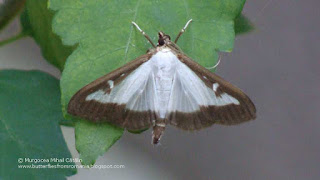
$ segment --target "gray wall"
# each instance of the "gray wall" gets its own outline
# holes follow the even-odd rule
[[[217,125],[199,132],[191,133],[181,131],[171,127],[167,129],[159,147],[154,147],[150,144],[151,138],[151,130],[147,131],[140,135],[126,133],[104,156],[99,158],[96,164],[124,164],[126,169],[107,169],[103,170],[91,169],[80,169],[78,174],[69,179],[173,179],[271,179],[275,180],[294,179],[320,179],[320,104],[320,97],[318,93],[320,89],[320,55],[319,51],[320,31],[320,1],[314,0],[306,0],[302,1],[294,0],[262,0],[256,1],[248,0],[243,12],[255,23],[257,28],[255,32],[237,37],[234,52],[223,55],[222,62],[219,66],[217,73],[246,92],[253,100],[257,107],[258,115],[255,121],[235,126],[226,127]],[[39,49],[31,39],[23,39],[0,49],[0,68],[10,68],[41,69],[59,77],[59,72],[46,63],[41,56]],[[74,138],[73,129],[63,127],[63,132],[74,157],[78,157],[74,144]],[[7,34],[14,30],[17,26],[13,25],[7,29]]]

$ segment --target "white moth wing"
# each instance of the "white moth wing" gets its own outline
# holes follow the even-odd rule
[[[168,108],[167,118],[169,119],[170,124],[186,130],[192,130],[199,129],[210,126],[215,123],[225,124],[227,125],[236,124],[256,118],[255,117],[255,109],[250,99],[240,90],[216,75],[210,72],[184,55],[177,55],[176,72],[171,92]]]
[[[218,86],[218,83],[214,84],[212,88],[208,88],[202,80],[187,66],[181,62],[177,58],[177,65],[176,74],[174,79],[168,111],[177,111],[189,113],[199,111],[201,106],[208,106],[212,105],[217,106],[222,106],[232,104],[236,104],[236,105],[240,104],[238,100],[227,93],[223,93],[219,96],[216,95],[215,92]]]
[[[143,111],[154,110],[154,90],[152,74],[151,72],[152,70],[150,63],[150,60],[140,66],[135,70],[127,77],[123,80],[117,85],[113,85],[113,81],[109,80],[108,83],[111,84],[110,89],[111,89],[110,93],[105,92],[102,88],[90,94],[86,97],[86,101],[91,101],[91,100],[106,104],[106,103],[125,104],[127,109],[135,111]]]
[[[94,122],[109,122],[113,124],[133,131],[145,129],[151,126],[155,115],[154,108],[155,110],[154,93],[154,80],[149,60],[153,54],[147,54],[142,56],[141,56],[116,70],[115,70],[96,80],[90,83],[78,91],[71,99],[68,105],[68,113],[78,117],[84,118]]]

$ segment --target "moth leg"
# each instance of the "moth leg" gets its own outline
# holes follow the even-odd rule
[[[216,68],[220,63],[221,59],[221,55],[219,54],[218,62],[213,66],[211,67],[206,67],[206,69],[210,70]]]
[[[181,30],[175,40],[174,43],[178,43],[177,42],[180,37],[185,31],[188,26],[192,21],[192,20],[191,18]]]
[[[143,34],[141,35],[144,35],[146,39],[150,42],[153,47],[156,48],[156,47],[149,36],[134,22],[131,23]]]

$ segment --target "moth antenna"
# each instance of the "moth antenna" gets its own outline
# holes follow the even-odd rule
[[[185,31],[186,29],[192,21],[192,19],[190,19],[186,24],[182,30]]]
[[[175,40],[174,43],[178,43],[177,42],[180,37],[185,31],[186,29],[192,21],[192,20],[191,18],[181,30]]]
[[[143,33],[141,34],[145,36],[145,37],[155,49],[156,47],[149,36],[134,22],[132,20],[132,24],[137,28],[140,33]]]
[[[217,67],[220,63],[221,59],[221,55],[219,53],[219,58],[217,63],[213,66],[211,67],[206,68],[208,67],[205,68],[207,69],[213,69]]]

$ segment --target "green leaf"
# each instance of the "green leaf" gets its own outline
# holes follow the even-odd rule
[[[145,131],[149,129],[144,129],[142,130],[128,130],[128,132],[135,134],[140,134]]]
[[[32,33],[33,29],[32,31],[32,26],[29,19],[27,9],[25,8],[22,12],[20,16],[20,22],[22,29],[22,31],[23,33],[32,37],[33,31]]]
[[[224,51],[229,52],[232,50],[235,36],[234,24],[234,20],[240,13],[246,0],[220,0],[214,1],[182,0],[152,0],[148,1],[136,0],[111,0],[107,1],[97,0],[88,1],[78,0],[49,0],[49,8],[57,12],[53,20],[53,30],[61,37],[64,44],[69,45],[79,45],[74,52],[69,56],[62,75],[61,81],[62,101],[63,111],[67,119],[74,120],[71,116],[67,115],[66,108],[71,97],[82,87],[99,77],[123,65],[133,59],[145,53],[151,46],[143,36],[132,26],[131,21],[135,21],[156,43],[157,39],[157,34],[160,29],[170,35],[173,40],[178,33],[188,20],[192,18],[193,20],[188,29],[179,40],[178,44],[184,52],[205,67],[209,67],[216,64],[218,57],[217,51]],[[85,131],[76,131],[77,141],[81,141],[85,136],[81,136]],[[94,139],[94,143],[103,142],[103,137]],[[83,157],[86,153],[89,157],[90,152],[82,151]],[[83,124],[84,127],[92,128],[90,126]],[[113,139],[119,138],[114,135]]]
[[[45,73],[37,71],[2,70],[0,74],[0,150],[1,168],[0,179],[67,179],[64,177],[76,174],[76,169],[72,168],[43,168],[45,169],[30,168],[26,169],[22,168],[18,168],[18,165],[47,165],[47,162],[39,163],[26,163],[24,158],[37,159],[64,158],[72,158],[65,142],[58,122],[63,119],[60,104],[60,100],[59,81],[53,77]],[[60,163],[50,162],[51,165],[74,165],[74,163]],[[18,163],[19,158],[23,159],[23,163]]]
[[[49,4],[50,8],[58,11],[53,21],[54,31],[61,36],[64,43],[68,45],[72,45],[79,44],[79,46],[72,54],[69,58],[63,73],[61,81],[62,99],[63,108],[65,113],[65,107],[74,93],[82,87],[97,78],[123,65],[129,61],[145,53],[147,49],[151,47],[144,37],[132,26],[131,21],[135,21],[150,35],[152,39],[156,40],[158,30],[162,30],[167,33],[173,36],[177,34],[189,18],[195,19],[177,44],[190,56],[204,66],[208,67],[214,65],[218,56],[216,50],[227,51],[232,50],[235,35],[234,30],[234,19],[241,11],[244,4],[244,0],[230,0],[208,1],[184,0],[186,1],[170,0],[148,1],[133,0],[109,1],[73,1],[51,0]]]
[[[1,30],[15,17],[24,6],[26,0],[6,0],[0,4],[0,30]]]
[[[40,47],[43,55],[46,60],[61,70],[63,70],[64,65],[67,58],[72,52],[74,48],[62,44],[61,39],[57,35],[52,32],[52,24],[51,24],[53,16],[53,12],[47,8],[47,0],[40,0],[42,1],[34,0],[28,0],[26,3],[25,9],[21,16],[21,24],[23,28],[23,31],[33,37]]]
[[[252,23],[251,23],[249,19],[242,14],[238,16],[235,20],[235,31],[236,35],[238,35],[250,32],[254,30],[254,27]]]
[[[102,155],[106,151],[121,137],[123,133],[123,129],[115,127],[111,125],[107,124],[96,124],[86,121],[78,121],[75,126],[76,140],[76,147],[80,155],[80,159],[82,159],[82,164],[89,165],[93,165],[98,156]]]

